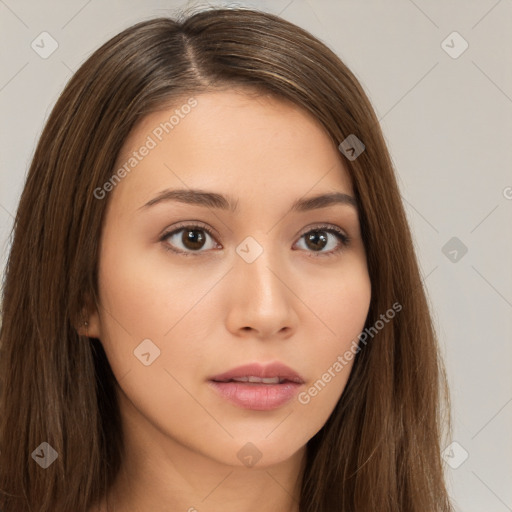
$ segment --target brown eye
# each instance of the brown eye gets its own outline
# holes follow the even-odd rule
[[[182,227],[166,234],[162,237],[161,241],[165,243],[168,249],[178,253],[200,253],[218,247],[210,232],[207,229],[200,226],[191,225]]]
[[[328,242],[328,238],[324,232],[320,231],[314,231],[305,235],[305,240],[307,247],[315,251],[322,250],[326,246]]]
[[[326,256],[334,254],[340,251],[349,244],[349,237],[338,228],[334,226],[321,226],[314,229],[311,229],[303,234],[297,243],[300,249],[304,249],[308,252],[318,253],[319,256],[324,255]]]
[[[183,230],[183,232],[181,240],[184,246],[188,249],[193,250],[197,250],[202,248],[205,242],[206,238],[204,234],[201,230],[190,230],[186,229],[188,230]]]

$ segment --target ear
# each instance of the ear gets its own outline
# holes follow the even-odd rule
[[[88,301],[90,305],[82,310],[81,319],[80,324],[76,328],[78,335],[85,336],[91,338],[96,338],[101,339],[101,326],[99,314],[97,305],[92,306],[92,301]]]

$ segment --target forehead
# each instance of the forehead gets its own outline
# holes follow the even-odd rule
[[[336,146],[320,123],[311,115],[299,107],[274,97],[251,94],[238,90],[226,90],[206,93],[178,100],[164,109],[147,115],[132,131],[117,159],[116,170],[124,167],[127,171],[115,191],[116,201],[129,201],[136,208],[165,188],[203,188],[228,194],[241,202],[255,199],[263,194],[268,198],[282,199],[286,196],[296,198],[312,192],[340,191],[352,195],[351,179]]]

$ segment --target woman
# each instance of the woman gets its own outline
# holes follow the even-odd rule
[[[445,381],[423,286],[390,158],[372,107],[356,78],[328,48],[305,31],[273,15],[250,10],[215,9],[180,20],[156,19],[131,26],[101,47],[76,72],[56,104],[39,141],[19,206],[5,280],[1,340],[0,507],[4,512],[37,511],[240,510],[311,512],[346,511],[415,512],[451,510],[442,474],[440,435]]]

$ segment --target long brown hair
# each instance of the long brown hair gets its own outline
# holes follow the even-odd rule
[[[441,452],[442,426],[449,423],[440,405],[447,399],[445,378],[430,313],[393,167],[377,119],[367,97],[354,75],[330,49],[304,30],[274,15],[247,9],[211,9],[175,20],[162,18],[141,22],[121,32],[92,54],[71,79],[55,105],[38,143],[18,208],[4,283],[0,362],[0,507],[3,512],[40,511],[84,512],[107,493],[121,465],[122,440],[114,377],[99,340],[77,335],[85,306],[97,300],[98,249],[107,200],[98,200],[93,192],[112,177],[116,158],[129,133],[144,116],[189,96],[217,88],[247,88],[289,100],[315,117],[337,145],[352,134],[362,141],[366,149],[354,160],[341,154],[350,173],[358,205],[373,294],[366,325],[370,329],[395,302],[403,309],[359,350],[343,395],[323,428],[309,441],[300,497],[300,512],[435,512],[451,510],[443,475]],[[59,458],[43,471],[31,456],[44,441],[53,447]]]

